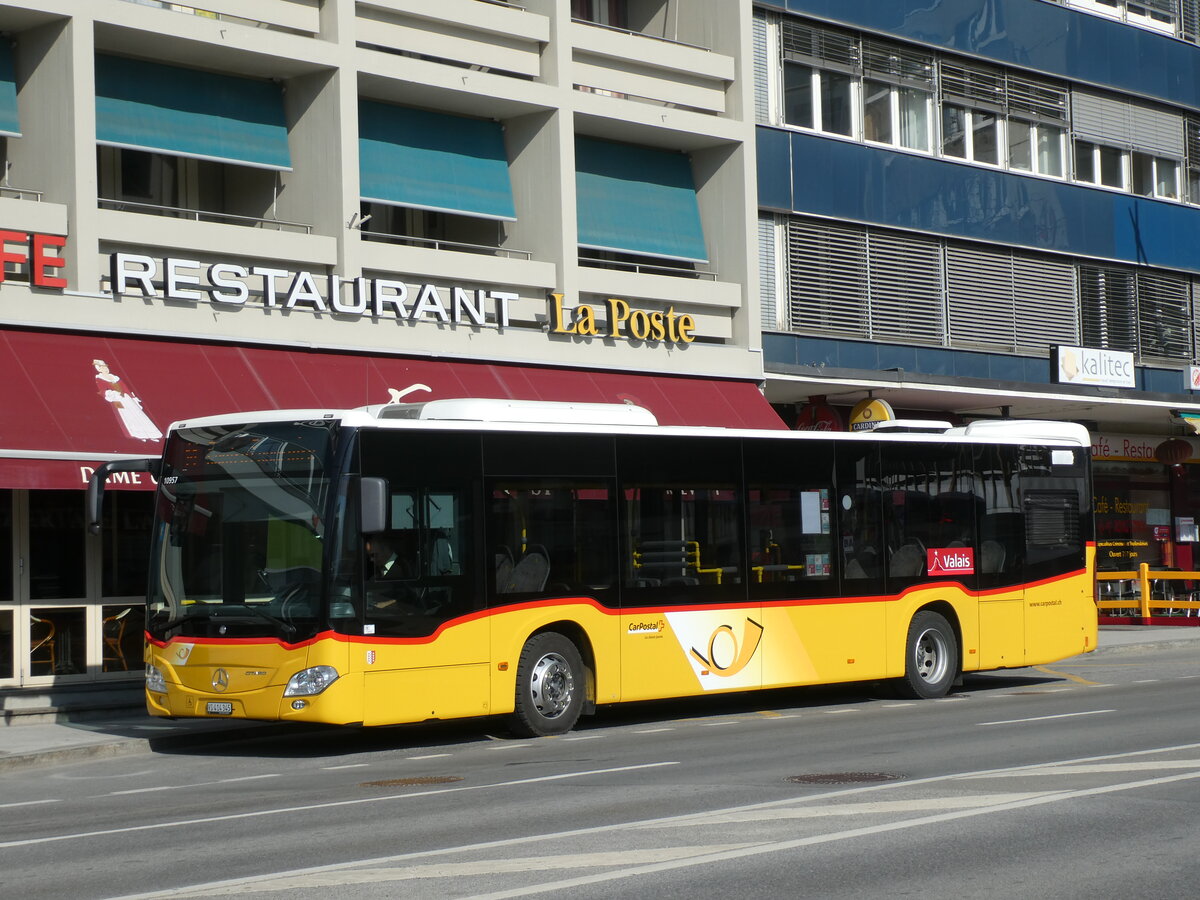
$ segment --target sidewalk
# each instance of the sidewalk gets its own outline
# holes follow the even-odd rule
[[[261,737],[282,731],[296,731],[297,725],[209,719],[165,720],[134,712],[120,712],[108,717],[90,717],[85,721],[44,724],[0,726],[0,774],[20,768],[69,762],[92,758],[145,754],[174,747],[222,744]],[[1200,627],[1101,626],[1097,653],[1103,654],[1142,649],[1193,645],[1200,649]]]

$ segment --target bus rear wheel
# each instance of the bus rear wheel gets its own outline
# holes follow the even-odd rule
[[[511,723],[511,730],[519,736],[530,737],[561,734],[570,731],[577,721],[583,708],[585,685],[582,659],[574,643],[562,635],[553,631],[532,636],[523,649],[517,667],[515,708]]]
[[[904,696],[919,699],[929,699],[943,697],[948,693],[958,673],[959,661],[957,640],[954,630],[942,615],[924,609],[913,616],[908,632],[905,655],[905,675],[897,681],[897,689]]]

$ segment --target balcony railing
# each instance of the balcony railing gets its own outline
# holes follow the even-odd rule
[[[702,271],[674,267],[613,260],[606,260],[580,256],[578,260],[579,264],[583,266],[633,272],[639,274],[649,274],[700,280],[718,281],[718,273],[706,270]]]
[[[590,20],[572,17],[572,22],[574,23],[634,36],[641,37],[698,50],[710,52],[712,48],[689,43],[666,37],[595,22]]]
[[[392,234],[363,229],[361,233],[364,239],[439,250],[446,250],[521,259],[532,259],[531,251],[434,239]]]
[[[244,216],[217,212],[182,208],[106,198],[98,198],[99,208],[120,211],[127,211],[197,221],[224,223],[247,227],[312,234],[312,225],[290,222],[275,219]]]
[[[25,200],[31,200],[35,202],[40,202],[43,198],[45,192],[26,189],[16,188],[4,185],[0,185],[0,197],[7,197],[12,199]]]

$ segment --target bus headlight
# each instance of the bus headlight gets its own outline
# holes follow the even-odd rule
[[[162,671],[157,667],[149,663],[145,669],[145,686],[148,691],[158,693],[166,693],[167,689]]]
[[[336,669],[330,666],[320,665],[303,670],[292,676],[287,685],[284,692],[284,697],[303,696],[313,696],[321,693],[337,680],[339,675]]]

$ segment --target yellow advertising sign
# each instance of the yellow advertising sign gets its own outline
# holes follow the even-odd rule
[[[872,430],[881,422],[894,420],[896,418],[893,409],[886,400],[868,398],[861,401],[853,407],[850,416],[850,431],[867,431]]]

